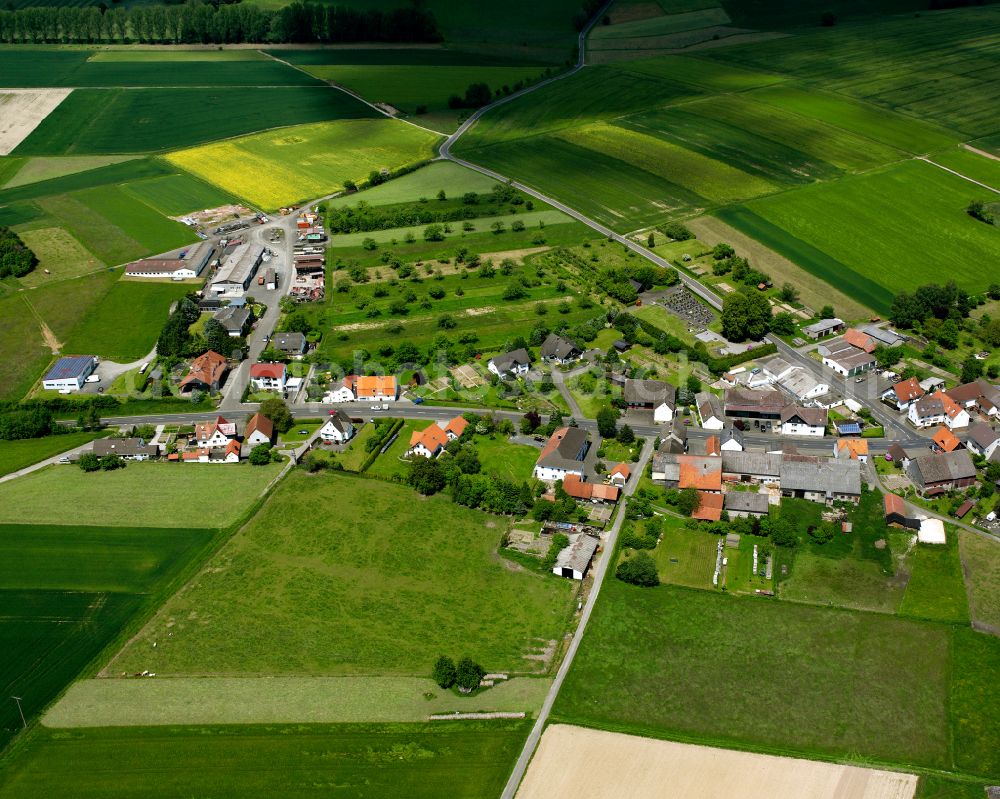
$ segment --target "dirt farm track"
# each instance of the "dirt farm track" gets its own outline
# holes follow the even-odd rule
[[[564,725],[553,725],[546,730],[517,795],[517,799],[637,799],[748,799],[912,799],[917,786],[917,777],[907,774],[677,743]]]

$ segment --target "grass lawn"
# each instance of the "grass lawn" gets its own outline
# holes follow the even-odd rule
[[[780,596],[784,599],[820,605],[826,605],[890,613],[898,611],[904,596],[905,582],[885,574],[877,563],[850,557],[834,558],[822,556],[809,551],[795,553],[794,567],[790,576],[781,582]]]
[[[660,542],[652,554],[656,561],[661,582],[697,588],[711,589],[717,548],[718,536],[695,529],[690,529],[684,526],[684,520],[668,516],[660,516],[663,523],[663,532]]]
[[[830,755],[864,756],[934,767],[950,764],[948,717],[949,628],[909,620],[665,586],[653,589],[634,588],[612,579],[604,588],[580,650],[554,708],[554,719],[661,737],[680,737],[707,742]]]
[[[223,527],[235,521],[282,468],[280,463],[258,468],[247,465],[214,466],[207,464],[147,463],[129,463],[126,468],[112,472],[85,473],[77,467],[50,467],[0,485],[0,524],[17,524],[25,521],[24,507],[31,507],[32,523],[55,525],[68,524],[97,525],[111,527],[145,525],[164,527]],[[47,499],[43,504],[36,500],[43,496]]]
[[[413,431],[425,429],[435,422],[420,420],[405,420],[391,446],[382,454],[377,457],[367,471],[373,476],[390,479],[403,478],[408,472],[408,462],[401,460],[409,447],[410,438]]]
[[[531,721],[461,722],[421,724],[360,725],[261,725],[205,727],[133,727],[73,731],[38,729],[9,765],[9,778],[0,789],[0,797],[74,796],[83,799],[122,795],[143,799],[172,799],[178,796],[210,796],[219,798],[264,799],[280,795],[288,799],[311,799],[318,796],[368,797],[405,796],[417,799],[440,797],[442,784],[455,799],[491,799],[499,794],[530,727]]]
[[[95,309],[80,321],[65,342],[64,351],[96,354],[104,358],[124,363],[134,361],[144,357],[151,351],[167,318],[170,306],[191,291],[191,286],[169,283],[143,283],[120,280],[114,284]],[[122,325],[122,319],[129,319],[129,325]]]
[[[75,432],[66,434],[24,440],[0,441],[0,475],[7,474],[87,443],[100,434],[87,432]]]
[[[174,678],[159,680],[92,679],[79,681],[44,717],[45,726],[63,728],[213,724],[405,722],[423,722],[430,715],[456,712],[505,711],[533,713],[541,706],[553,680],[545,678],[519,678],[499,682],[495,687],[474,696],[464,696],[457,691],[443,690],[429,677],[379,677],[369,675],[330,677],[252,677]]]
[[[964,624],[969,622],[969,604],[964,581],[955,528],[948,528],[948,545],[917,545],[907,565],[911,573],[899,612],[903,615]]]
[[[331,474],[315,476],[300,471],[292,472],[250,524],[238,533],[181,594],[175,596],[109,668],[113,671],[150,669],[164,675],[307,674],[398,674],[424,676],[441,652],[472,655],[488,669],[541,673],[546,667],[532,656],[564,634],[575,586],[507,567],[495,553],[507,521],[456,506],[445,496],[422,498],[407,487],[359,477]],[[246,591],[246,577],[252,573],[255,591]]]
[[[966,576],[973,621],[1000,635],[1000,544],[968,531],[960,530],[958,536],[961,564]]]
[[[324,422],[318,419],[297,419],[289,431],[279,435],[279,444],[283,445],[290,444],[300,444],[309,439]],[[304,434],[299,431],[305,431]]]
[[[601,439],[599,449],[604,451],[603,459],[609,469],[619,463],[634,463],[638,458],[638,453],[633,445],[627,445],[620,442],[615,439]]]
[[[478,455],[482,468],[482,473],[490,476],[495,475],[500,479],[515,482],[531,480],[534,465],[538,458],[539,450],[531,446],[513,443],[498,435],[494,438],[476,435],[472,443]]]
[[[400,122],[386,119],[354,119],[292,127],[214,143],[169,154],[168,160],[232,194],[268,210],[289,203],[331,194],[341,189],[345,180],[363,181],[374,170],[388,169],[393,170],[428,159],[439,136]]]
[[[356,472],[360,470],[363,463],[370,453],[365,448],[365,443],[375,432],[375,425],[366,424],[361,426],[354,437],[343,451],[337,455],[337,459],[343,466],[345,470]]]

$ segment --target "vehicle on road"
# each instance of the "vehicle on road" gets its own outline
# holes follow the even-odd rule
[[[61,464],[68,464],[71,462],[69,457],[67,456],[63,456],[58,459],[58,463]]]
[[[418,405],[422,404],[424,403],[424,399],[420,397],[415,397],[412,401],[413,404]]]

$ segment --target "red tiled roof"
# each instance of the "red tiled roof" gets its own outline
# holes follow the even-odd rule
[[[893,388],[899,403],[905,403],[910,402],[923,396],[926,393],[914,376],[908,379],[895,384]]]
[[[611,470],[609,474],[613,476],[617,474],[621,474],[627,481],[631,474],[630,469],[627,464],[623,463],[619,463]]]
[[[853,438],[841,438],[837,440],[837,447],[839,451],[847,451],[851,459],[856,459],[861,455],[869,455],[869,443],[867,439]]]
[[[247,438],[253,433],[258,431],[264,435],[269,439],[273,439],[274,432],[273,423],[269,418],[257,413],[252,416],[247,425],[245,433]]]
[[[718,436],[712,435],[707,438],[705,444],[705,454],[708,456],[721,456],[721,445]]]
[[[380,396],[395,396],[396,392],[396,378],[392,375],[385,376],[360,376],[356,378],[355,387],[355,394],[358,399],[370,399]]]
[[[280,379],[284,377],[286,370],[285,364],[279,363],[256,363],[251,366],[250,373],[251,378],[258,377],[266,377],[274,379]]]
[[[457,416],[450,420],[444,428],[446,432],[450,432],[457,437],[461,436],[469,424],[468,420],[460,416]]]
[[[592,497],[600,500],[612,502],[617,502],[619,495],[619,491],[618,487],[600,483],[598,484],[592,484]]]
[[[707,460],[703,458],[688,456],[677,456],[680,468],[678,485],[680,489],[692,488],[717,492],[721,492],[722,484],[721,476],[722,472],[720,459]]]
[[[411,434],[410,447],[411,449],[421,443],[432,454],[449,443],[447,436],[444,430],[435,422],[423,431],[415,431]]]
[[[844,340],[848,343],[868,353],[872,353],[876,347],[877,343],[871,336],[856,328],[850,328],[844,335]]]
[[[888,493],[884,495],[884,507],[885,515],[897,514],[906,518],[906,510],[904,501],[898,496],[894,494]]]
[[[579,476],[571,473],[567,475],[563,481],[563,490],[570,496],[577,499],[590,499],[592,496],[594,485],[581,480]]]
[[[936,431],[932,439],[935,445],[944,452],[950,452],[961,446],[961,441],[946,427],[942,425]]]
[[[723,509],[724,499],[724,495],[703,491],[699,491],[699,506],[690,516],[695,519],[710,521],[720,521]]]

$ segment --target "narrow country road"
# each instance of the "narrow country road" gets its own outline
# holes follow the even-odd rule
[[[578,650],[615,552],[617,538],[624,520],[628,499],[634,492],[647,464],[653,453],[653,441],[648,439],[643,448],[638,462],[633,469],[631,482],[624,489],[615,520],[603,545],[603,552],[594,574],[594,581],[583,608],[575,633],[557,672],[556,676],[502,794],[502,799],[513,799],[522,780],[541,737],[558,694]]]

